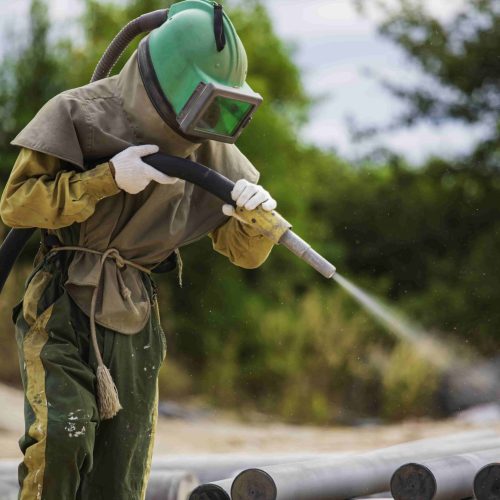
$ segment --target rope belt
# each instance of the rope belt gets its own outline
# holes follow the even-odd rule
[[[92,343],[98,366],[96,371],[97,381],[97,392],[100,416],[103,420],[113,418],[122,408],[119,399],[118,391],[109,370],[105,365],[99,348],[97,340],[95,315],[97,300],[101,284],[101,280],[105,262],[109,259],[113,259],[119,269],[129,266],[145,273],[152,274],[149,269],[122,257],[117,249],[111,248],[103,252],[83,247],[75,246],[61,246],[52,248],[48,253],[49,255],[60,252],[69,251],[83,252],[100,256],[98,272],[97,283],[93,291],[91,302],[89,320],[90,318],[90,330]],[[117,274],[122,296],[128,302],[131,307],[135,309],[135,305],[131,298],[131,293],[125,284],[120,272]]]

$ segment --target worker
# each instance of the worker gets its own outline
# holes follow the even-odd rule
[[[14,228],[41,227],[43,242],[20,304],[13,309],[25,397],[25,432],[19,442],[24,458],[19,467],[20,500],[144,500],[151,464],[158,403],[158,373],[166,353],[166,342],[160,323],[156,288],[150,272],[179,264],[177,249],[209,234],[215,250],[227,256],[234,265],[254,269],[264,263],[274,243],[234,216],[236,210],[195,185],[159,172],[144,162],[143,157],[158,152],[190,159],[216,170],[236,183],[231,196],[239,208],[274,210],[277,202],[258,183],[259,173],[234,144],[262,100],[246,83],[247,60],[245,51],[233,25],[221,6],[209,0],[187,0],[172,5],[166,21],[146,37],[118,75],[62,93],[48,102],[12,143],[21,149],[0,201],[0,214],[5,224]]]

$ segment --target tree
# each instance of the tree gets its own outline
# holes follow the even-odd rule
[[[24,45],[17,54],[12,46],[3,60],[0,76],[0,143],[0,174],[4,181],[14,162],[16,155],[15,149],[9,146],[10,142],[21,129],[26,125],[45,102],[65,88],[64,74],[60,68],[58,49],[49,42],[48,37],[50,29],[50,23],[47,13],[47,6],[45,0],[32,0],[30,11],[30,22]]]
[[[467,0],[461,10],[451,21],[446,23],[435,18],[426,9],[422,0],[398,0],[396,7],[390,7],[386,0],[377,3],[383,11],[385,19],[379,26],[380,33],[399,46],[406,54],[425,74],[427,83],[422,83],[410,89],[395,82],[384,81],[385,88],[407,103],[407,110],[390,127],[404,126],[409,127],[424,119],[438,124],[451,119],[470,125],[482,125],[487,131],[487,137],[479,144],[471,155],[463,159],[463,164],[478,166],[500,168],[500,60],[497,53],[500,42],[500,6],[496,0]],[[367,6],[366,0],[357,0],[361,9]]]

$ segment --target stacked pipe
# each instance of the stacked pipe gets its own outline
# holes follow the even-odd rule
[[[245,500],[258,498],[264,500],[332,500],[359,497],[389,490],[392,476],[395,470],[409,462],[434,460],[460,455],[477,453],[476,470],[486,461],[500,453],[500,439],[495,433],[465,433],[438,439],[422,440],[345,458],[326,458],[303,462],[248,469],[232,478],[203,485],[195,489],[191,495],[189,500]],[[473,477],[473,473],[467,486],[471,491]],[[492,449],[489,455],[484,452]]]
[[[146,500],[186,500],[195,488],[202,482],[215,481],[249,467],[301,461],[313,460],[322,457],[346,456],[346,454],[297,454],[279,455],[275,454],[261,455],[238,454],[160,457],[153,460],[151,473],[147,489]],[[17,479],[18,462],[13,460],[0,461],[0,500],[17,500],[19,486]]]
[[[154,459],[146,500],[245,500],[249,499],[272,500],[332,500],[350,498],[361,500],[375,498],[402,500],[447,500],[468,498],[475,494],[478,500],[500,500],[500,436],[493,432],[482,431],[462,433],[444,437],[417,441],[360,454],[296,455],[263,455],[259,456],[237,455],[206,455]],[[17,461],[0,462],[0,499],[15,500],[17,496]],[[200,479],[207,484],[200,485]]]
[[[500,458],[500,448],[489,450],[474,453],[462,454],[444,457],[432,460],[406,464],[396,470],[391,480],[391,492],[395,500],[442,500],[459,499],[472,497],[474,480],[477,472],[494,460]]]

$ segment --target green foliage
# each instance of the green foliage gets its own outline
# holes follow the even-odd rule
[[[412,115],[416,117],[429,117],[438,121],[452,117],[471,123],[497,121],[499,113],[498,99],[500,63],[497,56],[497,52],[500,41],[500,11],[495,0],[468,0],[459,14],[448,24],[439,21],[430,15],[420,2],[404,0],[400,2],[400,9],[390,15],[381,26],[381,33],[388,37],[405,51],[421,68],[427,75],[432,77],[449,92],[440,93],[430,90],[419,89],[409,92],[402,90],[401,96],[407,97],[411,105]]]
[[[406,54],[426,75],[426,82],[410,89],[394,82],[385,81],[385,86],[395,95],[406,102],[407,110],[393,126],[401,125],[410,126],[424,119],[439,123],[450,119],[468,124],[483,125],[488,131],[487,137],[469,158],[464,159],[464,164],[488,165],[499,168],[500,130],[500,81],[498,77],[500,70],[500,59],[497,54],[500,43],[500,9],[496,0],[467,0],[458,14],[449,22],[441,22],[430,14],[421,0],[398,0],[395,7],[391,6],[384,0],[378,2],[386,16],[380,27],[380,33],[399,46]],[[357,0],[360,5],[367,4],[366,0]]]
[[[383,415],[395,419],[403,419],[410,413],[415,416],[425,417],[432,416],[437,405],[434,399],[439,383],[439,374],[431,364],[416,356],[410,345],[400,344],[392,353],[383,376],[384,399],[383,404]]]
[[[266,104],[272,106],[274,111],[280,114],[285,114],[298,124],[306,118],[307,109],[310,102],[303,88],[298,68],[293,63],[290,50],[274,33],[271,21],[264,6],[258,1],[253,1],[242,4],[230,15],[237,27],[239,36],[243,41],[247,52],[249,63],[249,81],[264,95]]]
[[[25,126],[48,99],[65,89],[65,84],[58,58],[58,54],[54,47],[50,46],[48,39],[50,25],[44,0],[33,0],[31,4],[30,17],[30,23],[25,43],[19,53],[7,51],[7,56],[3,59],[0,77],[0,178],[5,181],[16,156],[16,151],[9,147],[9,143],[21,129]]]

